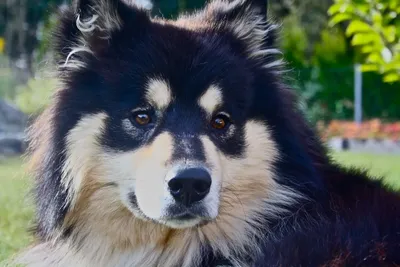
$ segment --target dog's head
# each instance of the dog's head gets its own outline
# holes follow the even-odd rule
[[[266,3],[261,0],[214,1],[197,13],[172,21],[150,18],[147,11],[137,8],[126,0],[81,0],[63,14],[56,38],[56,56],[63,88],[56,93],[53,103],[32,130],[33,165],[36,169],[39,224],[42,233],[49,234],[55,228],[65,226],[65,218],[69,216],[72,224],[81,219],[70,214],[77,210],[87,209],[87,213],[114,217],[110,224],[121,218],[121,210],[130,211],[128,216],[174,228],[206,227],[215,220],[225,223],[224,231],[232,230],[230,236],[239,235],[250,229],[255,229],[264,219],[275,218],[301,194],[291,186],[311,177],[313,172],[305,146],[292,123],[297,114],[291,96],[282,85],[278,77],[282,62],[277,58],[278,50],[273,48],[275,27],[266,18]],[[301,169],[302,176],[295,175]]]

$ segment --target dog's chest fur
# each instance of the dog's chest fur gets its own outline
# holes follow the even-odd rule
[[[233,267],[238,265],[233,264],[228,260],[221,257],[215,258],[211,257],[207,258],[206,255],[185,255],[185,258],[181,257],[183,254],[168,255],[161,249],[148,246],[126,251],[118,250],[113,250],[105,251],[104,246],[92,245],[92,251],[85,250],[81,250],[73,252],[67,245],[55,247],[48,243],[44,243],[31,250],[21,259],[23,264],[27,264],[31,267],[68,267],[72,266],[79,267],[85,267],[89,266],[104,267],[112,266],[117,267],[140,266],[156,267],[167,266],[193,266],[197,261],[197,266],[218,267]],[[175,265],[170,265],[173,261]],[[178,261],[182,263],[176,264]],[[246,266],[242,264],[239,266]]]

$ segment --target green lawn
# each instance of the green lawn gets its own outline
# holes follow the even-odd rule
[[[28,195],[31,182],[25,178],[21,165],[20,159],[13,159],[0,162],[0,266],[4,266],[1,262],[5,260],[18,250],[30,243],[33,239],[28,235],[26,230],[31,226],[32,210],[32,204]],[[374,155],[346,153],[339,153],[335,155],[338,161],[348,165],[353,164],[370,168],[372,173],[378,176],[385,175],[388,183],[397,188],[400,188],[400,156],[388,155]]]
[[[26,233],[30,225],[30,221],[32,217],[32,203],[28,198],[30,186],[29,180],[25,178],[23,170],[21,166],[21,160],[17,159],[10,160],[0,160],[0,266],[3,266],[2,261],[19,249],[27,245],[31,240],[30,236]]]
[[[365,154],[351,153],[345,152],[347,153],[336,153],[335,158],[341,163],[345,165],[352,166],[360,166],[369,170],[371,174],[377,177],[381,177],[384,176],[385,182],[396,189],[400,189],[400,155],[388,154]]]

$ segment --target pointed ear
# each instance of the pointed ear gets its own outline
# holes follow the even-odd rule
[[[232,32],[234,36],[244,42],[247,48],[249,58],[272,58],[269,56],[276,54],[281,54],[278,50],[273,48],[275,41],[275,31],[277,28],[276,24],[271,23],[267,17],[267,0],[236,0],[232,1],[222,0],[215,0],[206,7],[205,14],[204,13],[206,21],[210,22],[218,28]],[[270,63],[264,62],[264,66]]]
[[[134,0],[75,0],[70,8],[62,14],[59,26],[56,32],[55,41],[55,48],[59,65],[64,68],[74,69],[84,67],[87,58],[107,49],[113,34],[126,28],[132,29],[131,34],[144,28],[149,21],[148,10],[141,9],[133,4]]]
[[[132,6],[122,0],[76,0],[73,4],[73,13],[75,14],[77,21],[77,26],[80,30],[84,32],[88,32],[96,30],[105,31],[110,31],[115,30],[120,28],[124,22],[124,19],[129,19],[129,16],[127,16],[132,10]]]

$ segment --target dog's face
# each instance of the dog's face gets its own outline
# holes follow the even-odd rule
[[[244,157],[244,130],[245,124],[244,111],[240,105],[239,96],[227,96],[228,91],[221,84],[217,85],[214,77],[209,77],[209,81],[202,84],[185,73],[179,73],[189,79],[179,78],[175,84],[168,76],[155,76],[139,86],[138,90],[142,101],[122,112],[117,119],[105,127],[103,138],[108,149],[104,151],[102,164],[107,174],[107,180],[118,185],[122,202],[138,217],[149,218],[173,227],[188,227],[215,218],[218,214],[221,189],[228,162],[228,157]],[[166,63],[172,68],[177,63],[177,59]]]
[[[225,72],[213,72],[204,77],[202,62],[206,62],[218,55],[204,47],[200,57],[195,62],[191,62],[195,55],[189,56],[190,60],[182,60],[167,54],[162,55],[166,60],[162,70],[146,69],[142,82],[134,81],[127,82],[128,86],[123,89],[125,82],[116,86],[123,92],[118,93],[120,97],[116,102],[122,107],[114,107],[112,115],[102,113],[100,121],[103,128],[101,136],[101,155],[106,181],[118,185],[122,202],[138,217],[149,218],[173,227],[187,227],[215,218],[218,214],[221,188],[224,176],[228,170],[229,158],[245,158],[246,101],[235,91],[237,87],[247,86],[245,78],[231,80]],[[176,47],[193,45],[187,44],[171,43]],[[190,55],[190,49],[182,49],[185,56]],[[228,68],[232,71],[237,67],[232,63]],[[173,71],[180,68],[184,70],[177,73]],[[189,66],[186,72],[181,66]],[[163,50],[162,46],[154,48],[158,50]],[[123,80],[130,81],[129,76]],[[131,67],[132,72],[138,71]]]
[[[96,157],[102,170],[100,175],[105,183],[113,183],[119,188],[121,201],[138,217],[153,220],[174,227],[187,227],[212,220],[218,215],[222,186],[243,187],[244,177],[235,177],[235,173],[228,173],[241,164],[256,164],[252,168],[262,168],[263,162],[275,157],[273,144],[262,148],[265,155],[261,157],[256,151],[248,152],[253,142],[268,142],[268,131],[261,123],[252,121],[249,115],[253,94],[251,75],[244,59],[237,56],[229,45],[217,39],[212,43],[203,43],[202,39],[210,39],[215,33],[204,32],[193,38],[193,32],[174,26],[155,23],[150,25],[142,40],[131,39],[115,45],[124,45],[117,53],[112,46],[102,56],[107,63],[97,63],[87,68],[92,74],[83,69],[78,74],[83,85],[105,93],[100,98],[104,105],[101,111],[84,116],[68,135],[72,147],[87,131],[98,133],[93,139],[97,138]],[[86,147],[78,145],[76,152],[71,146],[71,157],[76,154],[84,155]],[[123,50],[123,57],[120,61],[116,59]],[[122,31],[120,35],[127,36],[132,33]],[[251,135],[257,138],[264,140],[250,140]],[[96,102],[100,100],[93,97],[91,101]],[[255,183],[250,179],[247,183]]]
[[[231,2],[216,1],[194,15],[173,21],[150,19],[146,12],[121,0],[82,0],[63,15],[56,45],[64,89],[58,92],[52,111],[50,129],[53,141],[52,148],[41,148],[52,153],[47,164],[62,165],[47,175],[60,176],[49,187],[59,184],[65,189],[55,199],[64,212],[63,216],[78,203],[96,201],[95,208],[100,214],[103,206],[115,213],[121,205],[130,211],[132,216],[176,228],[185,228],[204,225],[219,218],[227,223],[230,217],[255,226],[259,221],[258,213],[270,213],[274,215],[280,211],[281,205],[290,203],[294,194],[280,186],[275,178],[280,152],[279,138],[291,133],[283,130],[285,126],[275,73],[279,70],[279,61],[275,60],[276,49],[271,48],[272,27],[265,18],[266,7],[263,1],[240,0]],[[52,206],[42,202],[40,208],[53,210]]]

